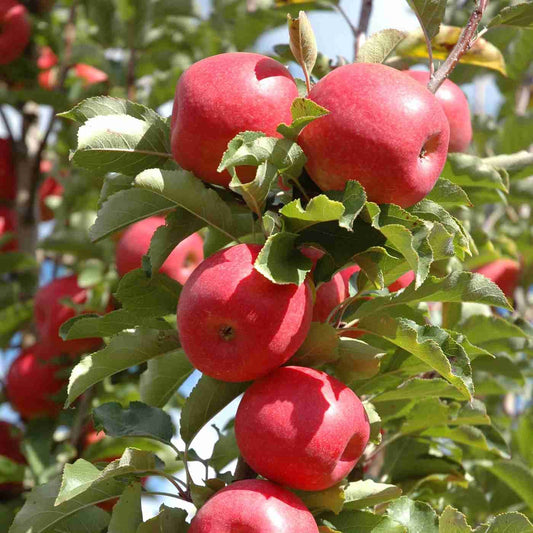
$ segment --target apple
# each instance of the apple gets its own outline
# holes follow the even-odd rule
[[[415,275],[414,271],[408,271],[388,286],[388,290],[392,293],[405,288],[412,283],[415,279]]]
[[[521,271],[521,266],[519,262],[511,259],[503,258],[505,259],[498,259],[492,262],[478,268],[473,272],[476,272],[483,275],[495,283],[507,297],[511,298],[520,281]]]
[[[234,533],[238,532],[257,533],[318,533],[318,528],[311,513],[297,496],[285,489],[268,481],[255,479],[237,481],[219,491],[204,504],[193,519],[188,533]]]
[[[0,205],[0,238],[6,233],[15,233],[15,238],[13,238],[7,243],[0,248],[0,252],[13,251],[18,250],[18,242],[16,238],[17,224],[17,217],[16,212],[12,209],[6,206]]]
[[[92,66],[85,64],[76,64],[73,68],[76,77],[80,79],[84,82],[84,87],[108,81],[108,74]]]
[[[472,139],[472,130],[470,110],[467,99],[461,88],[450,80],[446,79],[435,94],[443,109],[449,122],[450,130],[450,136],[448,148],[448,152],[462,152],[467,149]],[[429,72],[417,71],[410,70],[404,72],[409,76],[425,86],[427,86],[430,77]]]
[[[5,138],[0,138],[0,201],[13,201],[16,199],[17,189],[17,179],[13,161],[11,141]]]
[[[18,464],[26,464],[26,459],[21,451],[22,432],[18,427],[5,421],[0,421],[0,456],[3,456]],[[23,488],[21,483],[15,482],[11,482],[7,483],[0,483],[0,498],[7,498],[19,494]]]
[[[295,489],[315,491],[326,489],[337,483],[351,471],[363,453],[370,435],[370,427],[364,407],[353,391],[339,381],[325,373],[314,369],[294,366],[280,367],[267,376],[257,381],[245,392],[238,409],[235,422],[235,434],[240,452],[251,468],[263,477]]]
[[[54,213],[46,203],[47,198],[54,196],[61,197],[64,191],[63,185],[50,176],[48,176],[42,183],[38,191],[39,205],[40,217],[41,221],[48,221],[54,219]]]
[[[211,377],[225,381],[240,382],[256,379],[263,376],[284,363],[295,353],[304,340],[309,330],[312,314],[312,293],[307,282],[297,286],[293,284],[275,284],[254,269],[254,263],[261,249],[260,245],[240,244],[217,252],[202,262],[194,271],[183,287],[177,308],[177,323],[181,344],[188,358],[197,369]]]
[[[317,288],[312,320],[315,322],[326,322],[331,312],[345,299],[346,289],[345,282],[340,272],[334,275],[330,281],[322,283]]]
[[[177,85],[171,121],[171,145],[174,158],[181,167],[194,173],[198,178],[214,184],[229,186],[230,174],[226,171],[219,173],[217,169],[228,144],[238,133],[250,130],[263,132],[269,136],[281,137],[275,130],[281,122],[291,123],[292,119],[290,109],[291,103],[299,94],[292,76],[284,66],[271,58],[256,53],[225,53],[206,58],[194,64],[182,74]],[[255,167],[242,167],[237,171],[241,181],[250,181],[255,175]]]
[[[46,46],[41,48],[37,62],[38,69],[45,70],[50,69],[58,63],[58,59],[57,55],[53,52],[52,47]]]
[[[317,83],[308,95],[310,99],[329,110],[329,114],[315,120],[304,128],[299,137],[299,142],[308,159],[306,168],[313,181],[323,190],[343,190],[348,180],[358,180],[364,188],[369,201],[380,203],[393,203],[403,207],[411,206],[426,196],[432,189],[445,163],[449,138],[449,127],[444,111],[434,95],[402,72],[381,64],[354,63],[336,68]]]
[[[19,57],[23,52],[30,40],[31,32],[31,25],[27,10],[24,6],[15,0],[3,0],[0,3],[0,65],[7,65]]]
[[[12,364],[8,372],[5,385],[6,395],[11,405],[25,420],[29,420],[41,417],[52,417],[58,414],[61,409],[61,404],[52,399],[63,387],[67,383],[67,379],[56,375],[65,368],[50,360],[60,355],[45,344],[36,344],[22,351]]]
[[[116,264],[119,275],[123,276],[130,271],[142,267],[142,258],[149,250],[151,238],[158,227],[165,225],[165,218],[161,216],[152,216],[130,226],[119,239],[116,251]],[[182,284],[184,284],[193,271],[203,261],[203,239],[198,233],[194,233],[180,242],[168,257],[160,269],[160,271]]]
[[[63,341],[59,335],[59,327],[69,319],[77,315],[74,309],[62,303],[61,299],[71,299],[74,304],[81,305],[86,303],[88,295],[87,289],[79,287],[76,275],[72,275],[67,277],[59,278],[40,288],[35,295],[34,306],[34,314],[36,327],[42,340],[48,345],[54,348],[57,352],[73,355],[97,349],[102,343],[101,338],[86,338]],[[112,307],[108,307],[108,312]]]

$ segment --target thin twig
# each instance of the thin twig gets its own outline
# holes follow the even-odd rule
[[[457,42],[445,61],[431,78],[428,84],[428,88],[431,92],[435,93],[441,85],[457,65],[463,55],[469,50],[473,43],[477,28],[487,7],[489,0],[476,0],[476,6],[470,17]]]
[[[334,9],[342,16],[347,23],[355,38],[357,35],[358,28],[354,25],[346,12],[341,6],[340,4],[331,4]]]
[[[47,144],[48,138],[52,131],[56,120],[56,115],[53,113],[36,152],[31,170],[31,179],[28,202],[24,218],[25,222],[29,224],[34,223],[34,213],[33,209],[36,197],[40,176],[40,166],[42,154]],[[65,27],[65,42],[64,51],[59,72],[58,80],[57,91],[62,91],[64,87],[70,65],[72,55],[72,51],[76,30],[75,26],[77,1],[73,0],[70,8],[68,21]]]
[[[12,145],[14,144],[15,140],[12,129],[2,106],[0,106],[0,117],[2,120],[5,126],[8,136],[9,139]]]
[[[134,44],[135,34],[135,25],[133,21],[129,24],[129,46],[130,50],[129,57],[127,77],[127,93],[128,99],[132,101],[135,100],[136,95],[135,80],[136,52]]]
[[[372,10],[373,4],[373,0],[362,0],[360,15],[357,30],[355,35],[354,50],[354,60],[356,60],[359,51],[362,46],[365,42]]]

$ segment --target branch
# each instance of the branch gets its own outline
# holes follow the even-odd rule
[[[24,217],[25,222],[29,224],[34,223],[34,207],[40,175],[40,167],[41,157],[53,128],[57,116],[53,113],[43,136],[35,154],[31,171],[31,178],[28,203]],[[59,72],[57,90],[62,91],[64,87],[70,65],[72,54],[72,49],[75,37],[76,30],[75,25],[77,1],[73,0],[70,8],[68,20],[65,29],[65,42],[64,51]]]
[[[482,161],[495,167],[502,168],[512,173],[533,165],[533,152],[523,150],[513,154],[505,154],[484,158]]]
[[[14,144],[15,139],[10,125],[6,115],[2,106],[0,106],[0,117],[2,120],[6,129],[8,137],[12,145]]]
[[[357,54],[361,47],[365,42],[369,24],[371,14],[373,5],[373,0],[362,0],[361,8],[358,26],[355,36],[354,51],[354,61],[357,57]]]
[[[431,92],[435,93],[444,81],[454,69],[462,57],[470,48],[474,41],[477,28],[487,7],[489,0],[476,0],[476,7],[472,13],[456,44],[444,62],[431,78],[428,84],[428,88]]]
[[[130,52],[128,65],[127,78],[127,95],[128,99],[132,101],[135,100],[136,95],[135,84],[135,76],[136,54],[136,50],[134,45],[135,33],[135,26],[132,21],[129,26],[129,44]]]

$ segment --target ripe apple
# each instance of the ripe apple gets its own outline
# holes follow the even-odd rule
[[[472,138],[472,130],[470,110],[467,99],[461,88],[450,80],[446,79],[435,94],[443,109],[449,122],[450,130],[450,136],[448,148],[448,152],[464,152],[468,147]],[[405,73],[426,87],[430,77],[429,72],[417,71],[410,70]]]
[[[228,187],[230,180],[229,172],[218,173],[217,168],[230,140],[239,133],[249,130],[264,132],[268,136],[281,136],[275,131],[280,122],[290,123],[292,119],[290,109],[291,103],[299,94],[293,78],[285,67],[273,59],[255,53],[225,53],[206,58],[194,64],[181,76],[177,85],[171,122],[171,147],[175,159],[181,167],[192,172],[198,177],[208,182]],[[241,168],[237,171],[241,181],[250,181],[255,175],[255,167]]]
[[[313,315],[312,320],[315,322],[326,322],[330,314],[337,305],[344,301],[346,292],[346,288],[344,280],[340,272],[334,275],[330,281],[320,284],[317,289],[315,303],[313,309]]]
[[[38,344],[23,350],[19,356],[15,359],[10,368],[6,380],[6,394],[11,405],[26,421],[36,418],[57,415],[61,409],[61,405],[51,398],[58,393],[67,382],[66,378],[59,377],[57,373],[65,368],[50,360],[60,355],[45,344]]]
[[[165,218],[161,216],[153,216],[135,223],[128,228],[120,238],[116,250],[116,264],[119,275],[123,276],[130,271],[142,267],[142,258],[149,250],[151,238],[158,227],[165,225]],[[203,239],[198,233],[194,233],[179,243],[161,267],[160,271],[183,285],[193,271],[203,261]]]
[[[297,496],[285,489],[268,481],[256,479],[237,481],[219,491],[207,501],[192,520],[188,533],[232,533],[236,532],[263,533],[318,533],[318,528],[311,513]]]
[[[58,63],[58,59],[57,55],[53,52],[52,47],[46,46],[41,48],[37,62],[38,69],[45,70],[50,69]]]
[[[17,180],[13,160],[11,143],[9,139],[4,138],[0,138],[0,200],[4,201],[13,201],[16,199],[17,187]]]
[[[3,0],[0,3],[0,65],[7,65],[19,57],[23,52],[30,40],[31,32],[31,26],[29,17],[26,8],[21,4],[15,0]]]
[[[299,137],[299,142],[308,159],[306,168],[310,176],[322,190],[343,190],[348,180],[358,180],[365,189],[369,200],[378,203],[393,203],[405,207],[415,204],[431,191],[445,163],[449,138],[449,126],[443,110],[436,97],[402,72],[381,64],[355,63],[339,67],[320,80],[310,92],[309,98],[330,111],[328,115],[318,118],[303,129]]]
[[[408,271],[388,286],[389,293],[395,292],[401,289],[405,288],[412,283],[415,279],[415,275],[414,271]]]
[[[0,421],[0,456],[3,456],[18,464],[26,464],[26,459],[21,451],[22,432],[18,427],[5,421]],[[7,483],[0,483],[0,498],[7,498],[19,494],[22,490],[22,484],[17,482],[11,482]]]
[[[520,263],[511,259],[503,258],[505,259],[499,259],[478,268],[474,271],[485,276],[499,286],[502,291],[507,297],[511,298],[520,281],[521,269]]]
[[[100,338],[88,338],[63,341],[59,335],[59,327],[69,319],[77,315],[76,310],[60,302],[63,298],[70,299],[76,304],[81,305],[87,301],[88,293],[87,289],[79,287],[76,276],[72,275],[67,277],[59,278],[40,288],[35,295],[34,306],[34,314],[36,327],[42,340],[59,353],[74,355],[96,349],[100,346],[102,342]],[[108,306],[108,311],[112,309]]]
[[[177,321],[181,344],[192,364],[200,371],[214,378],[225,381],[238,382],[252,380],[265,375],[287,361],[301,345],[309,330],[312,313],[312,297],[310,288],[307,282],[297,286],[293,284],[279,285],[270,281],[252,267],[262,247],[256,245],[240,244],[217,252],[202,262],[184,285],[178,304]]]
[[[255,382],[244,394],[237,412],[235,423],[235,433],[238,446],[245,460],[258,474],[271,480],[296,489],[316,491],[333,486],[351,471],[361,456],[369,439],[370,427],[364,407],[358,397],[345,385],[322,371],[296,366],[287,366],[279,368],[264,378]]]
[[[12,209],[6,206],[0,205],[0,238],[6,233],[15,233],[15,238],[13,238],[7,243],[4,246],[0,247],[0,252],[13,251],[17,250],[18,246],[18,242],[16,238],[17,224],[17,217],[16,212]]]
[[[42,183],[38,191],[39,205],[40,217],[41,221],[48,221],[54,219],[54,213],[46,203],[47,198],[54,196],[62,197],[64,190],[63,185],[50,176],[48,176]]]
[[[85,64],[75,64],[74,67],[74,72],[76,77],[84,81],[84,87],[108,81],[108,74],[92,66]]]

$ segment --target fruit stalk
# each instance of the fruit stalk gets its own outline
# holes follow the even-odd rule
[[[436,91],[457,65],[461,58],[471,47],[475,39],[475,34],[482,17],[487,7],[489,0],[476,0],[476,6],[471,15],[457,42],[445,61],[435,73],[428,83],[428,88],[432,93],[436,93]]]

